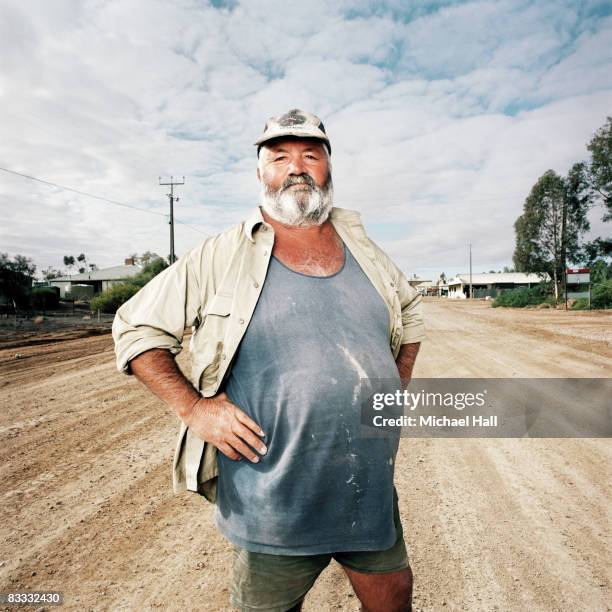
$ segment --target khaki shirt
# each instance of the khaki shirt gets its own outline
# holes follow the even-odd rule
[[[131,375],[129,362],[138,355],[153,348],[167,349],[176,355],[181,351],[184,329],[193,327],[190,343],[192,383],[204,397],[214,396],[224,381],[252,315],[265,280],[274,240],[274,232],[258,208],[246,221],[204,241],[155,277],[117,310],[112,329],[118,370]],[[408,282],[403,274],[377,245],[367,237],[358,212],[334,207],[329,215],[332,224],[388,307],[390,349],[396,359],[402,344],[420,342],[425,338],[420,294]],[[217,468],[216,447],[200,439],[182,421],[173,461],[173,491],[177,493],[187,490],[199,493],[212,503],[216,501]]]

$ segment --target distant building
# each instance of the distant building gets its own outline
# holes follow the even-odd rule
[[[126,259],[125,264],[108,268],[54,278],[47,282],[51,286],[56,286],[60,288],[60,298],[70,297],[72,285],[89,285],[93,286],[93,295],[97,294],[115,285],[135,276],[143,270],[141,266],[134,264],[133,259]]]
[[[541,282],[550,280],[550,276],[547,274],[542,275],[534,273],[501,272],[499,273],[472,273],[472,281],[473,297],[497,297],[501,292],[522,287],[530,287],[538,284]],[[468,272],[467,274],[458,274],[447,282],[449,298],[462,299],[469,297],[470,283],[470,276]]]
[[[419,277],[415,274],[414,273],[412,277],[407,277],[407,280],[410,285],[418,289],[420,284],[424,286],[420,289],[429,285],[426,284],[431,284],[431,279],[427,279],[425,278]]]
[[[436,284],[435,289],[433,295],[440,297],[448,297],[449,289],[448,283],[444,279],[439,279]]]
[[[438,288],[437,283],[429,280],[425,280],[415,285],[413,285],[421,295],[426,296],[432,296],[438,294]]]

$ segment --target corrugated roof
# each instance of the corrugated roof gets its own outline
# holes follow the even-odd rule
[[[64,276],[53,279],[51,282],[56,281],[60,281],[64,282],[68,281],[73,282],[85,281],[89,280],[94,281],[119,280],[126,277],[132,277],[141,272],[142,272],[143,268],[137,265],[121,265],[77,274]]]
[[[509,283],[519,284],[528,283],[537,283],[543,280],[538,274],[534,273],[502,272],[500,273],[472,273],[472,284],[486,284]],[[468,284],[470,281],[470,277],[469,273],[463,273],[457,275],[448,281],[448,285]],[[548,273],[545,279],[549,279]]]

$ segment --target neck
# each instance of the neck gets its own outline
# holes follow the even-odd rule
[[[265,221],[271,225],[277,235],[292,236],[298,239],[316,239],[328,233],[332,227],[329,217],[324,223],[319,225],[299,226],[285,224],[273,218],[265,211],[261,209],[262,215]]]
[[[262,215],[265,221],[271,225],[275,234],[275,241],[274,250],[287,248],[301,250],[316,249],[325,244],[333,244],[335,245],[342,244],[329,217],[322,225],[308,226],[295,226],[282,223],[271,217],[268,213],[261,209]]]

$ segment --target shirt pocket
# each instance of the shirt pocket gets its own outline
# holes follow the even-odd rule
[[[228,327],[232,308],[232,296],[220,294],[214,296],[204,310],[204,314],[202,323],[197,330],[192,345],[192,383],[200,390],[205,390],[215,385]]]
[[[227,316],[231,313],[232,301],[233,299],[231,295],[217,294],[210,301],[205,310],[205,318],[209,315],[214,315],[223,317]]]

